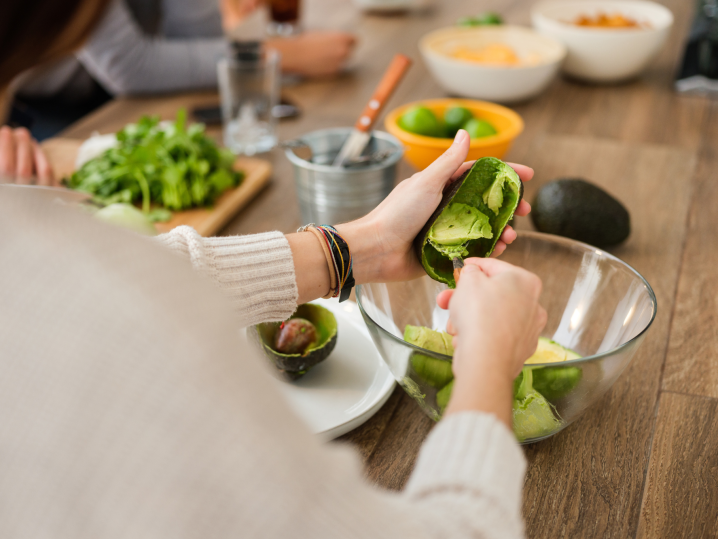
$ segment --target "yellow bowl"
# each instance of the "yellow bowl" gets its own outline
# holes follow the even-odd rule
[[[470,148],[467,161],[489,156],[501,159],[509,149],[515,138],[523,131],[524,123],[519,115],[506,107],[483,101],[444,98],[440,99],[418,101],[401,106],[391,111],[385,119],[385,126],[388,132],[400,140],[405,147],[404,158],[417,169],[422,170],[434,161],[450,147],[453,139],[449,138],[437,138],[414,134],[403,130],[398,124],[399,118],[409,109],[417,105],[423,105],[432,111],[438,118],[442,118],[447,108],[461,106],[470,110],[476,118],[487,120],[496,128],[498,134],[486,137],[471,139]]]

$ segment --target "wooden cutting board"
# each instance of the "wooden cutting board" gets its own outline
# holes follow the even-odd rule
[[[192,227],[200,234],[204,236],[211,236],[220,231],[236,213],[249,203],[268,182],[272,172],[272,165],[267,161],[261,159],[245,157],[238,157],[235,163],[235,169],[245,172],[245,177],[239,186],[224,193],[218,198],[212,208],[199,208],[177,212],[173,212],[173,218],[167,222],[154,224],[159,232],[166,232],[180,225],[188,225]],[[54,169],[56,178],[62,178],[71,174],[75,169],[75,161],[82,140],[63,138],[52,138],[43,142],[42,147]]]

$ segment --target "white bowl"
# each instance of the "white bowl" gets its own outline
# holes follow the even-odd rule
[[[665,43],[673,22],[673,16],[670,10],[657,3],[641,0],[550,0],[533,6],[531,14],[533,25],[539,32],[557,39],[566,45],[568,54],[562,71],[574,77],[594,82],[615,82],[633,78],[646,69]],[[581,15],[594,16],[599,13],[611,14],[618,13],[642,23],[647,23],[648,27],[611,29],[607,28],[581,27],[571,23]]]
[[[464,97],[506,103],[526,100],[540,94],[555,77],[566,54],[566,48],[558,41],[527,28],[503,25],[471,28],[457,27],[443,28],[427,34],[420,40],[419,47],[425,62],[434,78],[443,89],[452,94]],[[505,44],[514,49],[520,58],[539,57],[535,64],[515,66],[494,66],[453,58],[450,54],[458,47],[480,48],[495,43]]]

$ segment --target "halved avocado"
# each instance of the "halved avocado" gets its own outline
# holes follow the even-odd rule
[[[457,180],[448,186],[437,209],[414,241],[416,254],[430,277],[454,289],[455,285],[451,255],[459,255],[463,258],[472,257],[487,257],[491,255],[502,232],[513,216],[523,195],[523,184],[514,170],[501,160],[491,157],[480,159]]]
[[[581,356],[572,350],[562,346],[554,341],[545,337],[539,337],[537,348],[533,355],[526,360],[525,364],[549,363],[562,362],[580,358]]]
[[[440,389],[453,380],[452,362],[434,358],[414,351],[411,357],[411,366],[418,377],[433,388]],[[454,349],[452,343],[452,337],[447,333],[434,330],[426,327],[407,325],[404,334],[405,341],[424,349],[453,357]]]
[[[282,323],[276,322],[262,323],[253,327],[251,332],[255,337],[264,353],[273,363],[284,379],[295,380],[301,377],[310,369],[327,358],[336,346],[337,336],[337,321],[332,312],[325,308],[315,304],[308,303],[299,306],[290,319],[299,318],[307,320],[315,326],[317,333],[317,339],[301,354],[285,354],[277,351],[274,347],[277,332],[281,329]]]

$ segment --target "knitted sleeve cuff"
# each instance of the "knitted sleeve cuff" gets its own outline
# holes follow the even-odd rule
[[[421,450],[416,467],[404,492],[411,497],[425,497],[437,492],[472,492],[479,496],[493,499],[506,513],[520,519],[521,511],[521,496],[526,465],[525,458],[512,433],[494,415],[478,412],[464,412],[444,418],[433,430]]]
[[[249,325],[270,321],[280,321],[289,318],[296,309],[298,296],[292,253],[288,242],[281,232],[271,232],[253,235],[203,238],[189,226],[181,226],[157,238],[165,246],[188,257],[195,268],[212,278],[235,304],[244,325]]]

